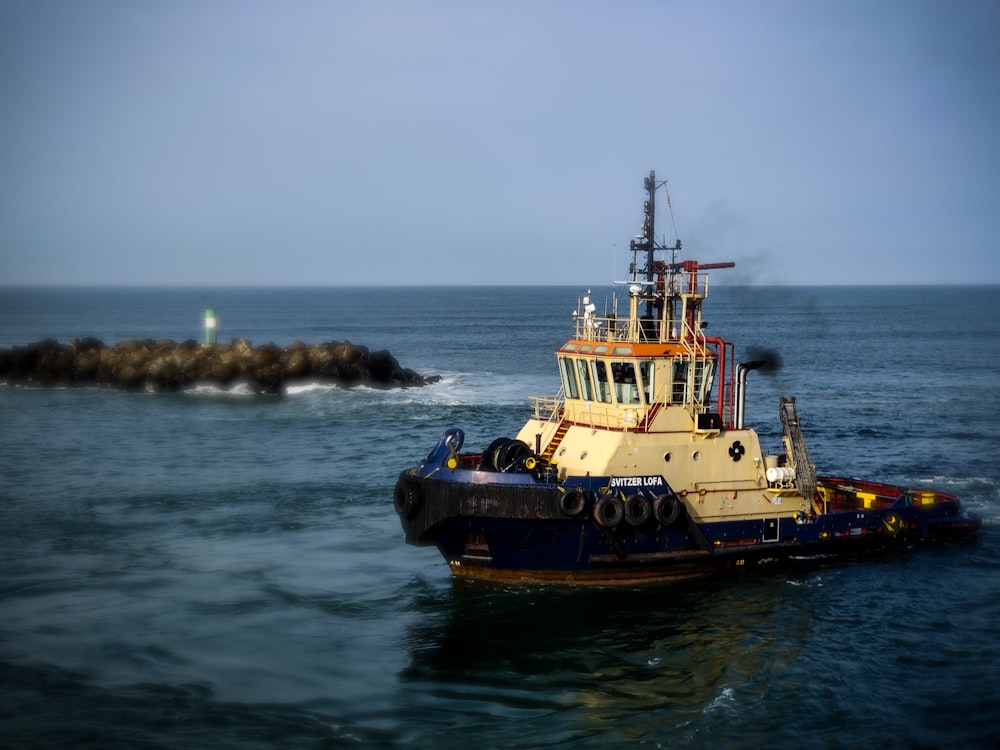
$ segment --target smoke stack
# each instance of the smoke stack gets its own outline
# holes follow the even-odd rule
[[[740,363],[737,368],[737,385],[736,404],[735,429],[743,429],[744,425],[744,413],[746,382],[748,371],[763,367],[770,363],[765,358],[744,363]]]

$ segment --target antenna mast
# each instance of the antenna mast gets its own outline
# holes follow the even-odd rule
[[[644,188],[647,194],[644,204],[644,219],[640,231],[629,244],[633,254],[632,271],[633,281],[638,281],[637,272],[643,270],[650,294],[647,296],[645,318],[651,321],[654,317],[654,298],[653,290],[656,279],[656,265],[655,256],[656,251],[671,251],[671,288],[673,279],[673,270],[677,265],[677,255],[681,249],[681,242],[679,237],[672,247],[656,240],[655,233],[655,193],[657,189],[666,185],[666,181],[656,182],[655,171],[651,170],[648,177],[644,179]],[[636,262],[638,254],[644,250],[646,254],[646,263],[644,269],[639,269]]]

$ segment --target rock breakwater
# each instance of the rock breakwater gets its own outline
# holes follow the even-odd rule
[[[342,341],[308,345],[298,341],[284,348],[271,343],[256,347],[244,339],[235,339],[229,344],[202,345],[192,339],[178,344],[169,340],[126,341],[110,346],[95,338],[74,339],[65,344],[48,339],[24,346],[0,350],[0,382],[49,386],[96,385],[134,390],[174,391],[202,383],[229,386],[243,381],[256,393],[279,393],[287,382],[306,381],[331,382],[346,385],[365,384],[383,387],[422,386],[439,380],[436,376],[425,377],[405,368],[386,350],[371,352],[365,347]]]

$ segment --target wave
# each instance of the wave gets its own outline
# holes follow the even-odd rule
[[[724,687],[721,692],[704,710],[705,714],[719,709],[730,709],[736,702],[734,690],[730,687]]]
[[[324,393],[342,390],[345,388],[338,384],[323,382],[304,382],[285,386],[283,391],[286,396],[295,396],[313,393]]]
[[[472,407],[518,405],[528,405],[532,396],[541,395],[554,395],[556,388],[548,379],[531,376],[502,376],[487,372],[449,372],[440,374],[440,380],[431,384],[406,388],[381,388],[377,386],[361,384],[350,386],[318,382],[305,382],[285,387],[284,395],[295,398],[324,396],[330,394],[367,404],[420,405],[457,407],[466,406]]]
[[[981,516],[985,526],[1000,526],[1000,479],[991,477],[960,477],[935,475],[921,480],[921,484],[943,488],[959,497],[963,508]]]
[[[532,396],[554,396],[559,387],[558,378],[531,373],[511,374],[482,370],[470,371],[447,371],[439,373],[440,380],[421,386],[387,388],[365,384],[348,385],[326,381],[308,380],[286,384],[277,398],[312,399],[334,395],[359,403],[461,407],[521,406],[530,405]],[[274,400],[275,394],[259,394],[248,381],[238,380],[227,384],[199,382],[172,393],[195,398],[256,399]],[[0,381],[0,390],[84,390],[111,391],[116,390],[97,386],[12,384]],[[155,396],[171,393],[145,390],[139,392]]]
[[[101,386],[94,384],[83,385],[67,384],[56,384],[52,385],[36,383],[21,383],[4,381],[0,381],[0,389],[15,391],[69,391],[102,390]]]
[[[228,385],[221,385],[205,383],[195,385],[181,390],[182,393],[200,397],[206,396],[213,397],[223,396],[245,398],[259,396],[246,381],[239,381]]]

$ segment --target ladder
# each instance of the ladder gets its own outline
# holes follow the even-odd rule
[[[780,396],[780,417],[785,435],[791,448],[795,465],[796,479],[800,492],[806,500],[811,501],[816,491],[817,481],[815,467],[810,458],[806,445],[797,413],[796,400],[794,396]]]
[[[553,437],[543,452],[541,458],[549,463],[553,455],[570,427],[569,422],[564,420],[559,425]]]

